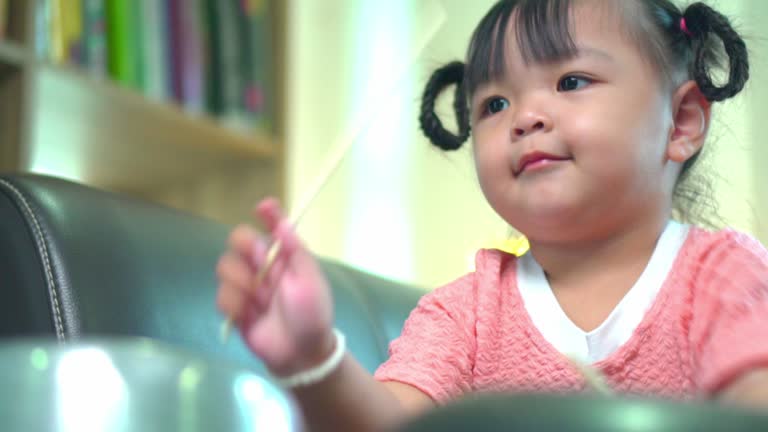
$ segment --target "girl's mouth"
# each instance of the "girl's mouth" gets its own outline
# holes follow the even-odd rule
[[[523,155],[518,162],[514,172],[515,176],[518,176],[526,171],[530,171],[547,167],[553,164],[571,159],[572,158],[560,156],[538,151],[534,151]]]

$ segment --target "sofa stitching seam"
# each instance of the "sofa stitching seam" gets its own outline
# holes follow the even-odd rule
[[[63,341],[64,337],[63,325],[58,297],[52,270],[47,246],[43,232],[38,220],[29,203],[25,197],[14,185],[3,179],[0,179],[0,183],[9,189],[17,197],[24,209],[29,215],[33,223],[33,236],[40,252],[42,257],[49,293],[52,299],[54,318],[54,322],[57,338],[58,340]]]

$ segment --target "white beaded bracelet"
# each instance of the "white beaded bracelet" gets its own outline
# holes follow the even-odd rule
[[[321,364],[308,370],[302,371],[286,377],[274,377],[275,382],[281,386],[287,388],[291,388],[311,385],[323,380],[338,368],[346,351],[346,343],[344,334],[334,327],[333,332],[335,339],[335,348],[332,354]]]

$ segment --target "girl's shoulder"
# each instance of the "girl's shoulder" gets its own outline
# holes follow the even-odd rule
[[[691,258],[695,259],[700,264],[718,265],[728,262],[748,262],[754,265],[768,266],[768,251],[765,246],[751,234],[732,228],[713,230],[691,225],[687,241],[683,247],[683,251]]]
[[[485,297],[489,295],[498,295],[500,287],[508,284],[514,280],[517,259],[515,255],[496,249],[480,249],[475,253],[474,266],[470,271],[457,279],[435,289],[423,297],[424,301],[448,303],[466,304],[477,300],[481,297]]]
[[[760,241],[750,234],[731,228],[716,230],[710,230],[698,227],[691,227],[688,237],[684,245],[675,270],[679,279],[691,282],[700,298],[719,302],[758,295],[763,296],[768,294],[768,251]]]

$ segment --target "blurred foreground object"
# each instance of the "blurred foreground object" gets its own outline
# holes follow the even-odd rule
[[[29,339],[0,342],[0,384],[0,414],[4,430],[14,431],[31,430],[79,431],[143,431],[156,430],[179,431],[259,431],[284,432],[303,430],[299,414],[289,396],[264,378],[224,362],[215,362],[149,339],[139,338],[112,338],[61,344],[51,339]]]
[[[437,431],[446,432],[475,430],[492,431],[536,431],[541,432],[558,431],[581,432],[653,432],[764,431],[768,431],[768,414],[762,415],[750,411],[708,403],[686,403],[648,399],[623,397],[609,398],[591,395],[573,395],[565,396],[542,394],[499,395],[470,397],[427,413],[406,425],[400,432],[416,432]]]

